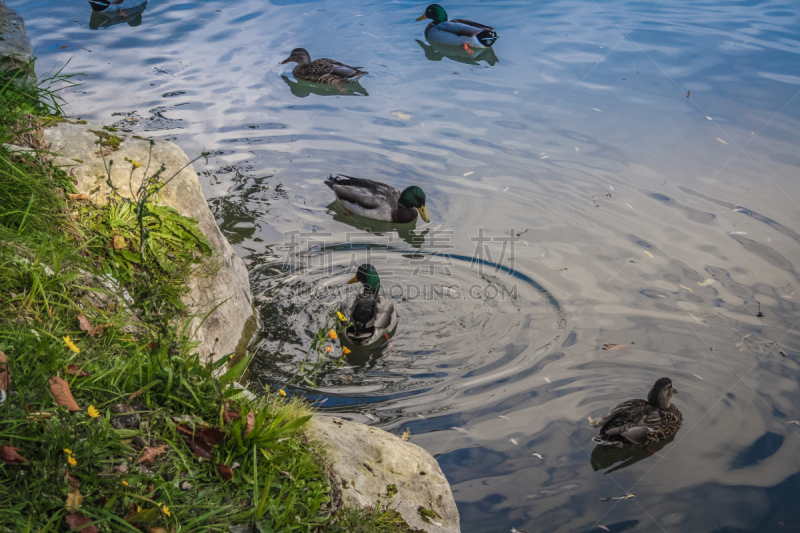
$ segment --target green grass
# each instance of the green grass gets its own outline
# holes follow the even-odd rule
[[[183,532],[227,532],[229,524],[254,524],[260,532],[343,532],[384,533],[410,531],[396,512],[384,507],[363,511],[330,509],[330,486],[320,445],[304,437],[303,425],[310,415],[306,406],[273,391],[252,402],[231,386],[249,364],[247,357],[233,365],[227,356],[207,365],[201,362],[183,324],[190,319],[180,301],[189,269],[211,250],[193,220],[161,207],[146,194],[139,205],[118,200],[102,208],[73,197],[71,177],[31,154],[13,154],[0,146],[0,351],[4,352],[11,381],[0,414],[0,445],[13,446],[27,463],[0,465],[0,531],[50,532],[69,531],[68,520],[84,517],[104,531],[149,531],[153,526]],[[5,142],[17,136],[23,114],[60,114],[59,100],[50,83],[26,93],[8,81],[15,74],[0,76],[0,138]],[[56,376],[65,379],[79,409],[72,411],[56,404],[50,381]],[[216,427],[226,436],[215,445],[203,445],[202,436],[213,433]],[[312,349],[322,355],[326,330],[321,330]],[[149,464],[138,462],[152,449],[165,447]],[[309,363],[297,376],[315,379],[316,367]],[[138,420],[117,413],[120,404],[132,408]],[[131,300],[119,296],[125,289]]]

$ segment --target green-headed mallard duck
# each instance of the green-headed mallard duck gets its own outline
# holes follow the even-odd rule
[[[293,70],[293,74],[297,79],[320,84],[327,84],[337,86],[341,84],[354,82],[369,72],[360,69],[364,67],[352,67],[331,59],[323,58],[312,61],[308,52],[302,48],[296,48],[291,53],[281,64],[296,62],[297,66]]]
[[[424,14],[415,20],[431,19],[433,21],[425,28],[425,36],[428,40],[444,44],[463,47],[470,55],[475,54],[471,48],[478,48],[491,47],[498,38],[496,31],[491,27],[465,19],[454,19],[449,21],[444,8],[437,4],[430,4]]]
[[[682,423],[682,414],[675,405],[671,404],[671,396],[677,394],[677,390],[673,388],[671,380],[665,377],[656,381],[649,393],[646,400],[638,399],[629,400],[620,404],[599,420],[591,422],[595,426],[602,426],[598,436],[593,437],[593,441],[598,444],[614,446],[637,445],[646,445],[663,440],[676,433]]]
[[[388,334],[394,330],[397,324],[397,317],[393,303],[380,294],[380,280],[376,269],[370,264],[365,264],[358,267],[356,276],[349,280],[349,284],[360,282],[363,287],[363,292],[351,294],[340,306],[340,311],[350,323],[343,334],[355,344],[363,346],[369,345],[377,341],[385,335],[388,341]]]
[[[414,221],[418,214],[425,222],[429,222],[425,207],[426,195],[419,186],[410,186],[401,192],[390,185],[366,179],[362,179],[341,175],[327,177],[325,182],[334,192],[337,198],[347,210],[358,215],[373,219],[398,223],[406,223]]]

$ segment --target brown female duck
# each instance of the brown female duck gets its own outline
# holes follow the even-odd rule
[[[629,445],[647,445],[666,439],[677,432],[682,422],[682,414],[675,405],[671,404],[671,397],[678,392],[672,385],[671,379],[665,377],[656,381],[649,393],[646,400],[638,399],[629,400],[620,404],[599,420],[595,421],[590,420],[593,426],[601,426],[600,433],[591,440],[598,444],[619,447]]]
[[[352,67],[331,59],[323,58],[312,61],[309,53],[304,48],[296,48],[291,52],[290,57],[284,60],[281,64],[296,62],[297,66],[293,70],[293,74],[297,79],[320,84],[327,84],[337,86],[341,84],[354,82],[368,73],[360,67]]]

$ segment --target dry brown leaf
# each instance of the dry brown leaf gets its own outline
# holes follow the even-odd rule
[[[80,529],[80,533],[98,533],[98,530],[96,526],[92,525],[92,519],[85,517],[79,513],[73,513],[65,516],[66,524],[72,529]]]
[[[565,267],[559,267],[561,268],[557,268],[556,271],[565,271],[569,269]]]
[[[166,446],[162,445],[162,446],[151,447],[144,449],[140,457],[137,461],[137,464],[148,464],[152,463],[157,456],[167,452]]]
[[[69,375],[81,377],[90,377],[92,374],[84,370],[80,367],[76,365],[68,365],[67,370],[67,374]]]
[[[139,390],[138,390],[129,396],[128,400],[130,401],[141,395],[143,391],[141,389]]]
[[[67,196],[72,200],[83,200],[88,199],[88,196],[85,194],[68,194]]]
[[[51,393],[57,405],[67,407],[69,411],[80,411],[81,409],[76,402],[72,394],[68,383],[62,378],[54,375],[49,381],[51,388]]]
[[[4,352],[0,351],[0,390],[6,391],[10,390],[11,385],[11,381],[7,366],[7,358]]]
[[[174,417],[172,422],[176,423],[176,429],[180,432],[184,434],[184,440],[197,458],[210,459],[213,447],[220,443],[225,437],[225,433],[220,429],[216,427],[195,427],[193,430],[187,423],[179,423]]]
[[[81,330],[87,332],[90,337],[95,337],[101,334],[105,328],[110,326],[110,324],[104,324],[93,326],[87,318],[83,315],[78,315],[79,324]]]
[[[68,494],[66,500],[65,505],[68,511],[77,511],[81,506],[83,500],[83,496],[77,488],[72,492]]]
[[[127,247],[127,242],[123,236],[119,235],[114,235],[113,240],[113,246],[115,250],[119,250],[123,249]]]
[[[151,529],[150,527],[149,533],[168,533],[166,529],[162,527],[152,527]]]
[[[228,406],[226,405],[222,415],[225,422],[229,423],[237,419],[241,416],[239,412],[237,411],[230,411],[228,410]]]
[[[65,474],[65,478],[69,484],[73,489],[77,489],[81,486],[78,480],[68,472]]]
[[[216,467],[218,472],[222,478],[226,481],[230,481],[233,477],[233,473],[232,469],[228,466],[221,463],[217,463]]]
[[[629,345],[627,344],[611,344],[607,343],[603,345],[603,350],[614,351],[618,351],[623,349]]]
[[[20,456],[17,452],[18,448],[8,445],[0,445],[0,458],[5,464],[10,465],[19,464],[29,462],[24,457]]]
[[[251,411],[245,416],[246,426],[244,436],[247,436],[249,433],[254,427],[255,420],[254,419],[255,414]]]

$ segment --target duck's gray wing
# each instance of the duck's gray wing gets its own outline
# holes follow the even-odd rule
[[[395,205],[401,193],[395,188],[385,184],[366,179],[355,178],[338,174],[337,176],[329,178],[326,182],[333,190],[338,198],[361,206],[368,209],[375,209],[385,204]]]
[[[352,313],[356,303],[358,297],[357,293],[352,293],[342,302],[341,302],[339,310],[346,317],[348,321],[352,320]]]
[[[394,304],[388,299],[383,297],[379,297],[376,303],[376,309],[374,323],[375,328],[387,328],[391,323],[394,312]]]
[[[633,399],[621,403],[607,413],[601,418],[594,421],[592,425],[596,427],[600,426],[604,426],[620,415],[635,410],[640,410],[650,405],[645,400],[639,399]]]
[[[436,25],[437,29],[441,29],[460,36],[469,37],[475,36],[485,31],[494,31],[494,28],[472,21],[464,19],[453,19]]]
[[[323,58],[318,60],[324,67],[327,72],[342,77],[352,77],[359,74],[365,74],[362,67],[353,67],[331,59]]]
[[[601,433],[607,436],[614,435],[618,435],[635,444],[645,444],[646,442],[648,433],[652,432],[660,424],[662,419],[660,411],[649,405],[649,409],[644,412],[639,413],[637,417],[629,422],[611,427],[604,427]]]

